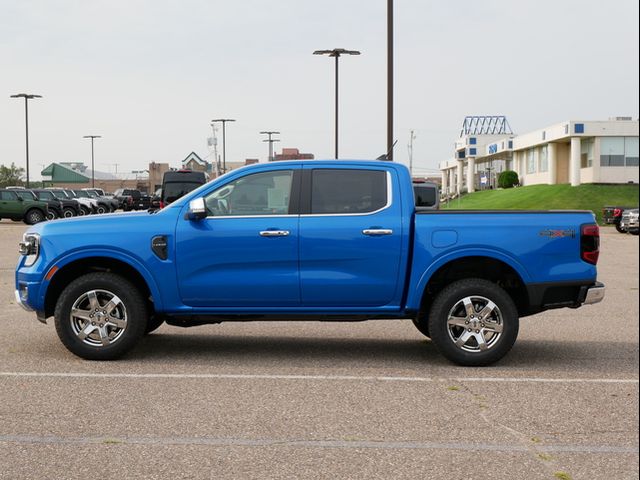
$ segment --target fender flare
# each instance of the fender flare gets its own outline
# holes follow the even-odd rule
[[[143,262],[121,250],[113,248],[106,248],[97,248],[81,249],[69,252],[57,258],[49,264],[48,271],[55,266],[61,269],[73,262],[87,258],[94,257],[112,258],[120,261],[128,265],[139,273],[145,281],[153,299],[154,306],[159,310],[163,308],[162,299],[158,286],[152,274],[146,267]],[[39,301],[43,306],[45,300],[48,287],[51,281],[55,277],[55,273],[50,280],[43,280],[39,293]]]
[[[451,262],[469,257],[487,257],[501,262],[509,266],[518,274],[525,285],[531,282],[531,278],[525,267],[515,258],[501,251],[488,248],[476,247],[469,247],[462,249],[452,251],[439,257],[428,266],[420,276],[416,286],[409,294],[407,301],[407,309],[415,309],[419,308],[422,297],[428,283],[436,272],[445,265]]]

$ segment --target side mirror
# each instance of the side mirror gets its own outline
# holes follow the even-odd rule
[[[207,214],[204,198],[200,197],[190,201],[187,214],[187,220],[197,221],[206,218]]]

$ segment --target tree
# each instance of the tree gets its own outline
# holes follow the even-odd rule
[[[24,168],[18,167],[13,163],[8,167],[0,164],[0,188],[8,186],[19,186],[25,184],[22,180],[22,176],[24,175]]]
[[[498,186],[501,188],[511,188],[519,184],[519,181],[517,172],[508,170],[502,172],[499,176],[498,181]]]

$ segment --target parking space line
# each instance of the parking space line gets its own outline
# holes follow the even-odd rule
[[[312,440],[262,439],[201,437],[121,437],[77,436],[73,437],[26,435],[0,435],[0,443],[78,445],[105,444],[116,445],[120,444],[133,445],[174,446],[178,445],[199,446],[230,447],[290,447],[356,449],[406,449],[519,452],[529,452],[530,448],[522,445],[508,444],[475,443],[455,442],[421,442],[377,441]],[[639,447],[627,447],[604,445],[536,445],[536,451],[558,453],[639,454]]]
[[[81,378],[148,379],[225,379],[248,380],[290,380],[313,381],[361,381],[402,382],[408,383],[413,382],[434,382],[447,381],[470,382],[503,383],[566,383],[619,384],[639,384],[639,379],[591,378],[557,378],[523,377],[519,378],[507,377],[423,377],[401,376],[362,376],[340,375],[298,375],[276,374],[222,374],[154,373],[120,373],[66,372],[0,372],[0,377]]]

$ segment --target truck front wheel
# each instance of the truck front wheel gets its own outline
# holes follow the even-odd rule
[[[429,316],[429,333],[437,349],[447,358],[455,363],[465,366],[485,366],[500,360],[512,347],[517,337],[519,326],[519,319],[517,309],[511,297],[498,285],[483,279],[466,279],[452,283],[440,292],[432,305]]]
[[[132,283],[120,276],[112,273],[97,272],[84,275],[71,282],[63,291],[57,301],[54,314],[56,331],[60,339],[68,350],[80,357],[91,360],[112,360],[118,358],[134,347],[144,334],[147,327],[148,315],[144,298]]]

